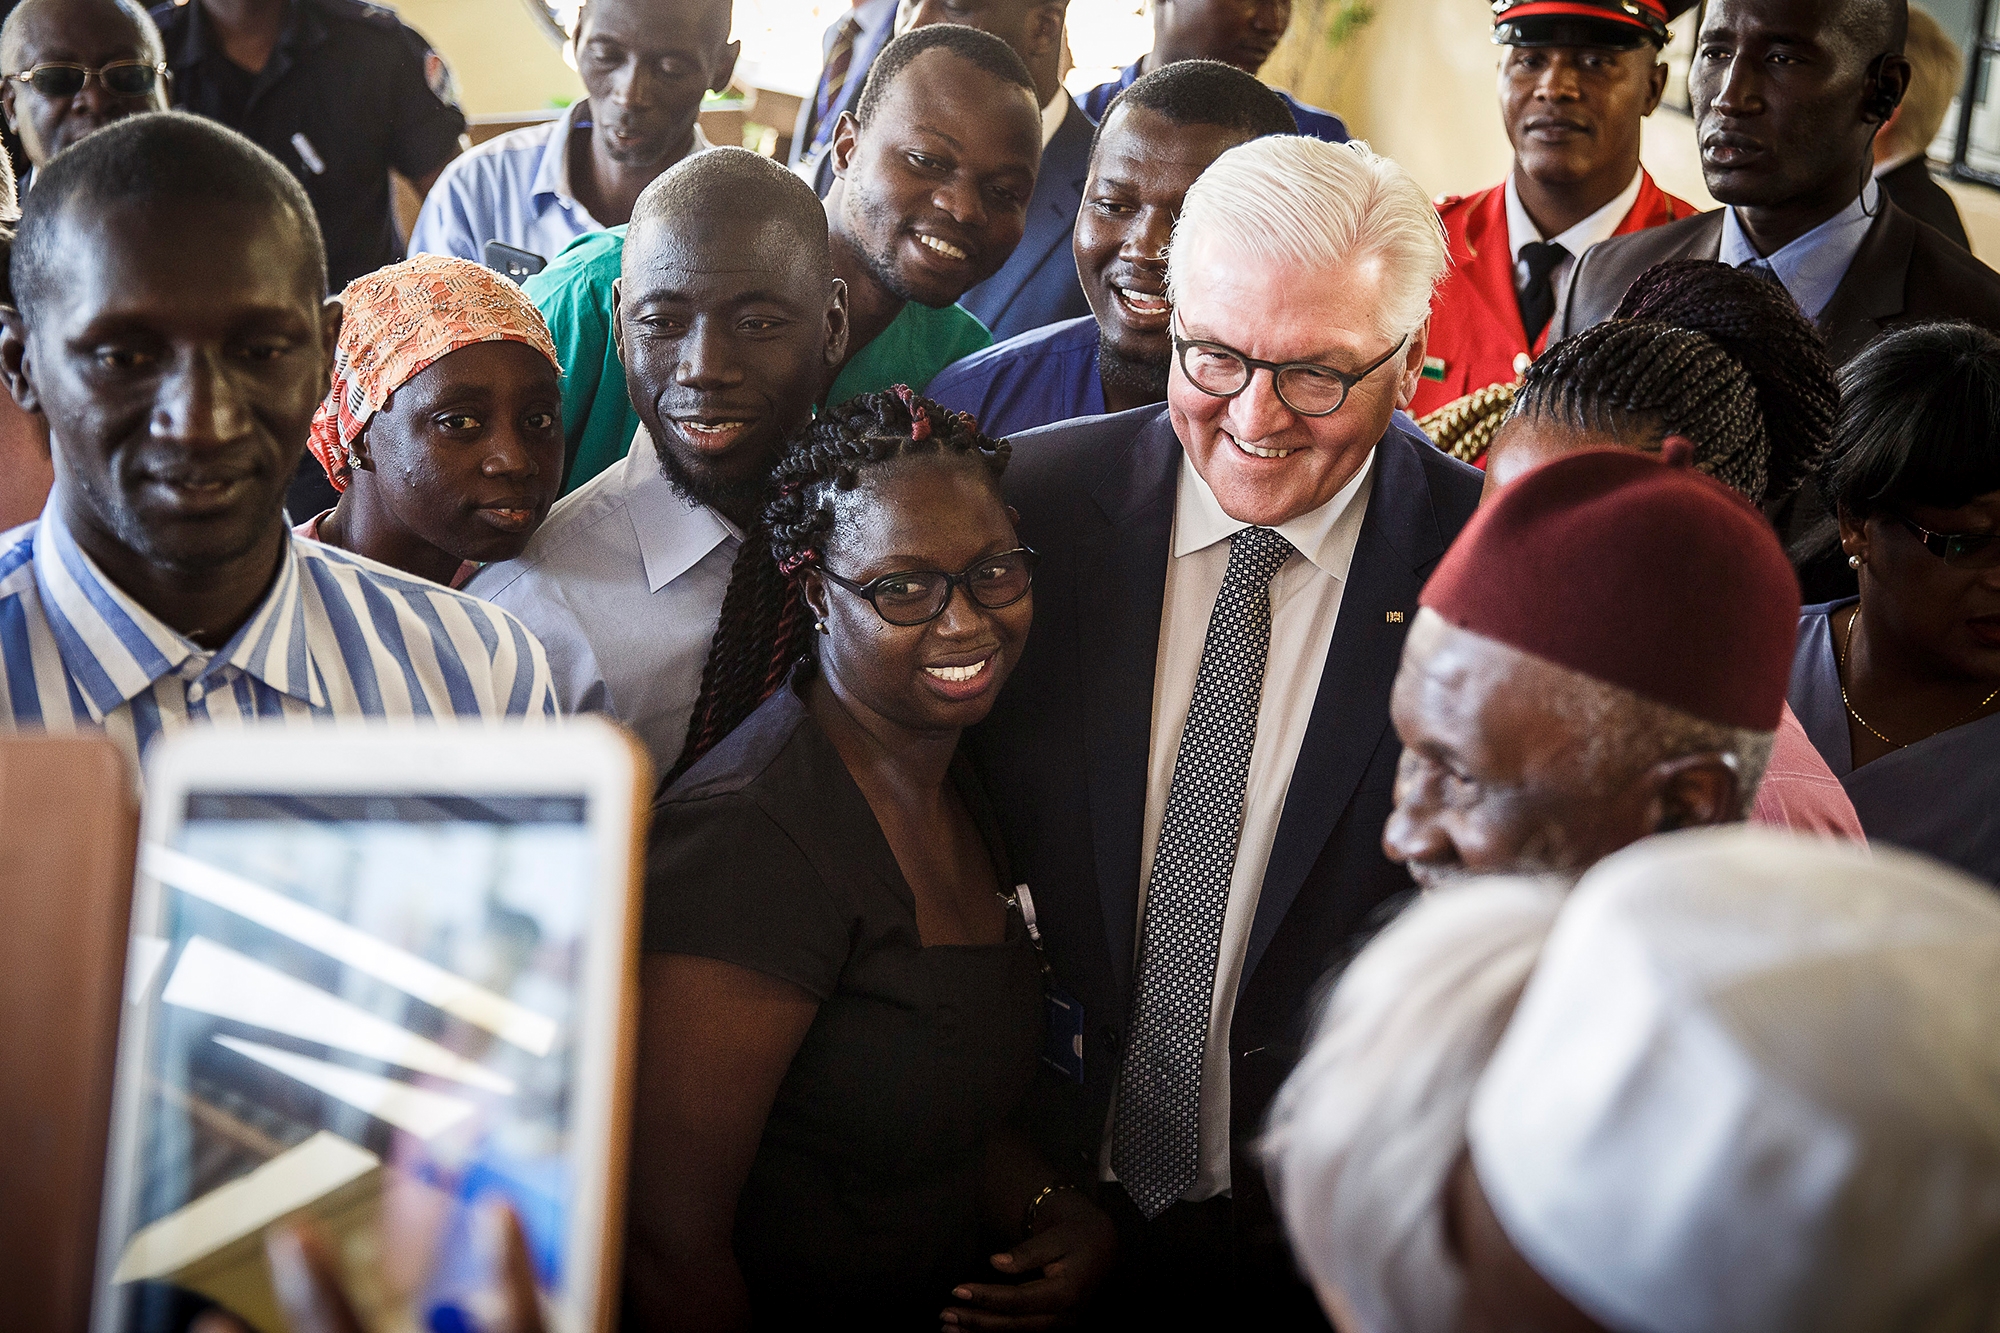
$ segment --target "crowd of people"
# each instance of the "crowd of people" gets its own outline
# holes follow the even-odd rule
[[[1708,0],[1688,82],[1711,212],[1666,195],[1638,163],[1682,0],[1504,0],[1493,8],[1511,173],[1483,193],[1431,200],[1403,168],[1256,75],[1290,21],[1289,0],[1155,0],[1153,50],[1082,99],[1062,89],[1063,0],[864,0],[832,28],[786,164],[702,137],[698,109],[736,66],[726,0],[588,0],[573,34],[585,100],[468,152],[444,64],[390,12],[352,0],[21,0],[0,29],[1,104],[25,155],[0,325],[0,730],[108,733],[133,762],[178,728],[359,718],[615,719],[654,761],[623,1301],[626,1327],[1289,1328],[1671,1332],[1990,1328],[2000,1312],[2000,896],[2000,288],[1922,163],[1957,76],[1957,52],[1903,0]],[[405,259],[388,204],[392,171],[425,196]],[[521,285],[486,263],[490,243],[549,262]],[[305,1273],[318,1259],[283,1239],[273,1261]]]

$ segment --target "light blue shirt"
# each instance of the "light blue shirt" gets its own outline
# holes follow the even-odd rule
[[[51,506],[41,519],[0,535],[0,732],[105,732],[124,751],[134,770],[156,737],[191,726],[276,721],[307,727],[332,718],[554,718],[556,707],[548,663],[540,644],[516,618],[473,597],[290,533],[276,578],[260,605],[224,646],[211,652],[184,638],[109,580],[69,535]]]
[[[572,194],[566,154],[573,129],[591,125],[587,99],[574,103],[550,123],[515,130],[478,145],[449,164],[427,196],[410,237],[409,253],[436,253],[483,263],[484,242],[494,239],[552,260],[574,237],[603,227]]]
[[[651,438],[642,425],[624,459],[560,501],[519,558],[486,566],[465,587],[521,618],[546,646],[562,711],[604,713],[630,729],[650,752],[657,772],[665,774],[680,756],[740,539],[740,532],[723,516],[682,496],[662,472]]]
[[[1740,223],[1734,208],[1726,209],[1718,257],[1721,263],[1737,268],[1763,258],[1804,315],[1817,321],[1847,272],[1880,207],[1881,191],[1871,179],[1856,200],[1836,215],[1768,256],[1759,256]]]

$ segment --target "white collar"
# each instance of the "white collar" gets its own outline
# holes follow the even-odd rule
[[[1274,529],[1323,573],[1344,582],[1347,578],[1365,512],[1377,449],[1372,449],[1352,479],[1331,499],[1314,510],[1281,524]],[[1228,516],[1184,449],[1177,491],[1172,556],[1179,558],[1226,540],[1251,525]]]
[[[1551,240],[1565,249],[1572,258],[1580,257],[1589,247],[1612,236],[1636,203],[1644,175],[1642,169],[1635,172],[1627,187],[1614,199],[1554,238],[1543,237],[1520,200],[1512,171],[1507,177],[1504,190],[1509,233],[1510,257],[1519,263],[1522,247],[1529,242]]]
[[[708,506],[692,503],[673,486],[660,465],[652,438],[643,423],[636,433],[625,460],[620,482],[641,551],[650,592],[656,592],[679,577],[719,546],[742,537],[741,531],[723,515]]]

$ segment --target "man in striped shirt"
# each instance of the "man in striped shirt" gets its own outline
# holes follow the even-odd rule
[[[324,301],[325,255],[308,201],[281,164],[232,131],[176,112],[121,120],[51,161],[24,213],[15,252],[17,312],[4,312],[0,368],[18,402],[49,420],[57,482],[40,520],[0,536],[0,731],[105,729],[136,762],[158,735],[190,725],[277,719],[300,725],[331,718],[554,717],[554,698],[543,648],[513,616],[470,597],[290,534],[281,505],[327,379],[340,307]]]

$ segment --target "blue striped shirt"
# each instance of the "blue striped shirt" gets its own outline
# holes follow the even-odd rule
[[[233,726],[259,719],[306,726],[331,718],[553,718],[557,712],[550,671],[542,646],[514,616],[475,598],[291,533],[277,578],[259,606],[224,647],[209,652],[174,631],[104,576],[49,508],[41,520],[0,535],[0,731],[72,732],[102,728],[135,765],[158,736],[193,724]]]

